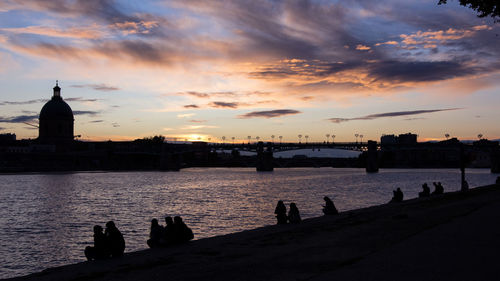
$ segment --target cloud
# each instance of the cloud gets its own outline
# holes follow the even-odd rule
[[[371,47],[360,44],[358,44],[355,49],[358,50],[363,51],[367,51],[371,50]]]
[[[251,112],[241,115],[238,116],[238,118],[243,119],[253,118],[257,117],[266,118],[272,118],[284,116],[288,115],[292,115],[301,113],[300,111],[289,109],[279,109],[281,110],[261,111],[257,111]]]
[[[189,109],[194,109],[201,108],[197,105],[193,104],[188,104],[190,105],[185,105],[182,107]]]
[[[20,115],[8,117],[0,117],[0,123],[23,123],[38,122],[38,114],[34,114],[30,115]]]
[[[75,115],[86,115],[93,116],[97,115],[101,113],[100,111],[84,111],[74,110],[73,113]]]
[[[188,113],[184,114],[179,114],[178,113],[177,118],[187,118],[191,117],[195,115],[194,113]]]
[[[113,91],[120,90],[120,88],[103,84],[81,84],[77,85],[72,85],[69,87],[78,88],[90,88],[99,91]]]
[[[208,121],[206,120],[189,120],[189,122],[194,123],[203,123]]]
[[[236,93],[234,92],[203,92],[190,91],[186,92],[180,92],[176,94],[181,95],[193,96],[198,98],[202,98],[221,97],[231,97],[236,95]]]
[[[114,122],[113,121],[112,126],[116,128],[116,127],[120,127],[120,124],[116,122]]]
[[[239,104],[240,103],[234,102],[227,102],[215,101],[210,103],[209,106],[216,108],[229,108],[234,109],[238,108]]]
[[[89,123],[101,123],[105,121],[103,120],[91,120],[93,121],[89,121]]]
[[[100,100],[98,99],[87,99],[79,97],[70,98],[72,97],[68,98],[64,98],[65,101],[69,101],[82,102],[95,102]]]
[[[187,130],[194,130],[210,128],[218,128],[218,126],[208,125],[188,125],[190,126],[186,126],[180,129]]]
[[[0,28],[0,31],[8,32],[16,34],[29,34],[46,36],[53,37],[72,38],[91,39],[95,39],[100,38],[104,36],[104,32],[97,27],[97,24],[89,27],[83,27],[63,29],[56,28],[44,26],[31,26],[15,28]]]
[[[34,99],[36,100],[20,101],[0,101],[0,105],[25,105],[32,104],[43,103],[48,101],[48,99]]]
[[[407,111],[391,112],[375,114],[368,115],[360,117],[350,118],[339,118],[337,117],[333,118],[329,118],[328,120],[334,123],[340,123],[349,121],[362,120],[372,120],[380,118],[393,117],[404,116],[408,116],[424,114],[447,111],[461,110],[463,108],[449,108],[447,109],[439,109],[421,110]],[[410,119],[404,119],[407,120],[413,120],[416,118],[412,118]]]

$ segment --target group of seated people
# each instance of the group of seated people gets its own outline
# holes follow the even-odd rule
[[[431,194],[430,189],[426,182],[422,185],[422,189],[424,189],[419,193],[419,197],[428,197],[431,195],[439,195],[444,193],[444,188],[441,183],[442,182],[433,182],[433,184],[435,188],[435,189]]]
[[[123,255],[125,247],[125,241],[122,234],[115,225],[113,221],[106,222],[106,228],[103,233],[103,228],[99,225],[95,225],[93,229],[94,233],[94,246],[87,246],[84,252],[86,257],[88,261],[95,260],[104,259],[112,257],[118,257]]]
[[[301,219],[299,211],[295,203],[290,203],[290,208],[288,214],[285,206],[282,200],[279,200],[275,209],[276,219],[277,217],[277,224],[284,224],[291,223],[293,224],[300,223]],[[323,213],[326,215],[335,215],[339,213],[335,206],[333,202],[329,197],[326,196],[323,198],[326,204],[323,207]]]
[[[150,235],[150,239],[147,240],[147,243],[150,248],[155,248],[164,247],[170,245],[182,243],[186,242],[194,238],[192,230],[185,224],[180,216],[175,216],[173,220],[169,215],[165,219],[166,226],[160,225],[157,219],[152,219],[151,224]]]

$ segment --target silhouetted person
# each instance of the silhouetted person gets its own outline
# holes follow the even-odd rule
[[[152,219],[151,223],[150,236],[149,234],[150,239],[147,240],[147,243],[150,248],[156,248],[161,247],[165,245],[164,235],[164,231],[163,227],[159,224],[157,219]]]
[[[120,231],[118,230],[113,221],[110,221],[106,223],[106,227],[105,234],[110,251],[112,257],[118,257],[123,255],[125,247],[125,241]]]
[[[329,197],[326,196],[323,198],[325,202],[325,206],[323,208],[323,213],[326,215],[334,215],[338,214],[338,211],[335,206],[333,202]]]
[[[430,196],[430,189],[427,184],[428,183],[424,183],[422,186],[422,192],[419,193],[419,197],[426,197]]]
[[[109,251],[106,237],[101,226],[97,225],[96,224],[93,228],[94,234],[93,236],[94,240],[94,246],[88,246],[86,247],[84,252],[86,257],[88,261],[108,258],[110,255]]]
[[[434,184],[435,189],[432,193],[432,195],[439,195],[444,193],[444,189],[441,183],[442,182],[435,183],[437,182],[433,182],[433,186]]]
[[[397,188],[397,189],[393,191],[393,197],[390,202],[402,202],[404,197],[403,193],[400,188]]]
[[[275,209],[275,212],[277,220],[277,224],[286,224],[287,222],[286,207],[283,202],[284,201],[279,200]]]
[[[174,224],[173,220],[171,216],[167,216],[166,218],[165,216],[165,222],[166,224],[164,230],[164,239],[166,244],[170,244],[175,243],[174,232]]]
[[[177,216],[175,216],[173,225],[174,241],[176,243],[182,243],[187,242],[192,239],[194,238],[194,236],[192,230],[183,222],[181,217]]]
[[[300,223],[301,221],[301,219],[299,211],[295,203],[291,203],[290,206],[290,208],[288,214],[288,218],[289,222],[294,224],[296,223]]]

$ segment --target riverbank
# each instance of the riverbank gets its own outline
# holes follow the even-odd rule
[[[436,197],[409,200],[401,203],[389,204],[345,212],[338,216],[308,219],[297,225],[270,226],[228,235],[198,240],[187,244],[165,249],[139,251],[126,254],[123,258],[94,262],[86,262],[50,269],[13,280],[224,280],[268,280],[278,278],[290,280],[414,280],[434,279],[439,280],[449,279],[462,280],[496,280],[497,250],[500,246],[500,187],[493,185],[473,189],[465,193],[453,192]]]

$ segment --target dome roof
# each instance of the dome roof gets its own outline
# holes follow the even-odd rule
[[[60,96],[53,96],[51,100],[46,103],[42,108],[38,119],[46,119],[67,120],[74,120],[72,109],[70,107]]]

